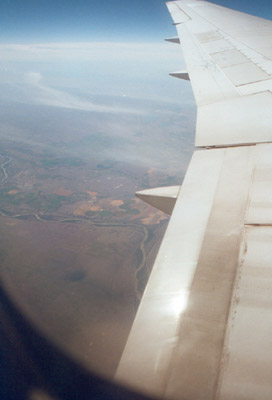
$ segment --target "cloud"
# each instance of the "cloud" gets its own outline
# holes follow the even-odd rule
[[[179,69],[184,65],[178,46],[165,43],[93,43],[58,43],[17,45],[13,44],[0,44],[0,57],[2,61],[0,68],[0,84],[9,86],[2,91],[1,98],[28,103],[42,104],[57,107],[99,112],[117,113],[143,114],[148,112],[146,105],[132,105],[129,99],[149,100],[177,105],[181,102],[180,92],[187,83],[173,82],[173,79],[168,77],[168,72]],[[110,100],[110,96],[115,97],[116,101]],[[108,95],[109,101],[104,101]],[[159,106],[159,111],[163,108]],[[164,112],[174,112],[169,110]]]
[[[41,81],[42,77],[42,74],[37,72],[30,72],[26,74],[25,73],[25,78],[26,82],[35,85],[39,85]]]
[[[22,45],[14,44],[0,44],[0,53],[1,59],[8,61],[31,61],[35,62],[40,61],[53,62],[68,60],[74,61],[75,57],[80,57],[81,61],[94,60],[94,57],[100,59],[117,59],[121,61],[130,58],[147,61],[157,59],[168,59],[178,60],[177,53],[180,61],[181,57],[179,52],[177,52],[177,46],[165,43],[126,43],[104,42],[89,42],[85,43],[59,43],[37,44],[26,44]]]
[[[40,104],[57,107],[68,108],[76,110],[81,110],[97,112],[116,113],[126,113],[139,114],[139,110],[134,110],[134,109],[94,104],[93,102],[83,100],[76,96],[70,94],[64,91],[59,90],[46,85],[43,81],[43,75],[39,72],[29,72],[24,75],[24,79],[25,83],[30,87],[30,91],[28,87],[29,100],[35,102],[36,104]]]

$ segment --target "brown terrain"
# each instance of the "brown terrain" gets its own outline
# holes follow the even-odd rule
[[[144,182],[140,182],[139,172],[122,169],[116,164],[87,165],[76,159],[43,158],[43,155],[29,151],[25,153],[15,144],[2,151],[0,159],[1,171],[0,198],[0,238],[1,276],[5,286],[22,311],[47,337],[90,369],[111,377],[115,370],[129,331],[168,220],[166,215],[144,204],[132,196],[135,186],[145,186],[156,170],[145,171]],[[115,197],[107,197],[113,192]]]
[[[188,114],[156,113],[157,104],[144,115],[90,113],[32,105],[6,104],[2,102],[0,114],[0,280],[23,314],[52,342],[90,370],[112,377],[115,371],[168,221],[168,216],[136,199],[134,194],[138,190],[160,186],[177,185],[181,182],[189,160],[193,141],[191,133],[194,121],[191,110]]]

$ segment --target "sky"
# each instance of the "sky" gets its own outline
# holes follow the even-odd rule
[[[89,0],[2,0],[0,4],[0,43],[25,43],[72,42],[84,42],[88,41],[105,42],[113,41],[122,42],[152,42],[160,41],[164,36],[168,36],[173,30],[170,17],[163,0],[101,0],[97,1]],[[270,0],[211,0],[214,3],[268,18],[272,18],[272,8]]]
[[[169,73],[186,67],[178,45],[164,42],[163,38],[176,36],[176,31],[164,1],[160,0],[101,0],[97,1],[91,0],[2,0],[0,4],[0,91],[0,100],[6,104],[12,102],[29,105],[41,105],[83,111],[126,114],[132,113],[140,115],[147,112],[146,101],[153,101],[153,110],[159,109],[177,115],[182,106],[195,107],[192,91],[189,83],[170,78]],[[271,1],[235,0],[210,0],[215,3],[268,18],[272,13]]]
[[[177,35],[164,1],[160,0],[64,0],[2,0],[0,4],[0,54],[1,58],[0,73],[0,83],[24,84],[38,87],[38,79],[30,80],[28,76],[39,77],[41,90],[49,86],[59,90],[60,86],[87,90],[91,93],[137,97],[141,95],[156,98],[167,97],[167,100],[178,101],[184,91],[188,94],[188,87],[170,80],[167,73],[184,68],[184,62],[177,46],[163,42],[164,38]],[[272,8],[270,0],[255,1],[251,0],[210,0],[214,3],[265,17],[272,17]],[[6,93],[11,95],[15,91],[10,87]],[[21,97],[27,99],[32,97],[21,93]],[[16,96],[20,100],[19,91]],[[81,101],[83,108],[87,106]],[[70,105],[74,103],[70,98]],[[55,92],[55,97],[59,95]]]

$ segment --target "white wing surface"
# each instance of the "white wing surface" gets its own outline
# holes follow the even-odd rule
[[[172,213],[168,228],[154,266],[116,374],[116,379],[135,389],[159,398],[191,400],[272,400],[272,93],[272,22],[197,0],[183,0],[167,3],[180,39],[169,39],[181,45],[188,69],[174,75],[184,79],[190,78],[198,108],[196,132],[196,146],[200,148],[194,153],[181,190],[167,188],[162,193],[157,189],[152,202],[152,191],[148,191],[148,202]],[[168,191],[169,195],[170,207],[165,206]]]

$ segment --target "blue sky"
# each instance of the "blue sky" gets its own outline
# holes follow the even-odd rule
[[[49,104],[53,106],[68,107],[76,109],[101,110],[100,105],[86,104],[85,98],[94,95],[119,96],[123,98],[152,99],[179,104],[194,104],[190,85],[168,77],[168,73],[185,67],[180,49],[175,45],[164,42],[163,38],[177,35],[164,1],[160,0],[49,0],[2,0],[0,12],[0,84],[7,85],[2,91],[1,99],[32,103]],[[272,14],[271,0],[255,1],[251,0],[210,0],[215,3],[266,17]]]
[[[186,107],[189,115],[195,106],[190,83],[169,77],[168,73],[186,68],[179,46],[164,42],[163,38],[177,35],[165,3],[160,0],[140,0],[136,1],[122,0],[111,1],[107,0],[35,0],[2,0],[0,16],[0,83],[1,101],[26,104],[50,106],[58,109],[83,110],[92,112],[128,114],[135,111],[138,116],[147,113],[146,101],[153,101],[151,113],[157,118],[161,109],[173,115],[170,119],[179,118],[181,107]],[[216,3],[267,17],[272,8],[268,1],[257,2],[250,0],[213,0]]]
[[[173,31],[170,18],[163,0],[158,0],[70,0],[2,0],[0,7],[0,42],[13,43],[25,43],[30,42],[34,43],[91,41],[146,42],[159,41]],[[270,0],[257,1],[253,0],[211,0],[215,3],[268,18],[272,18],[272,8]]]

